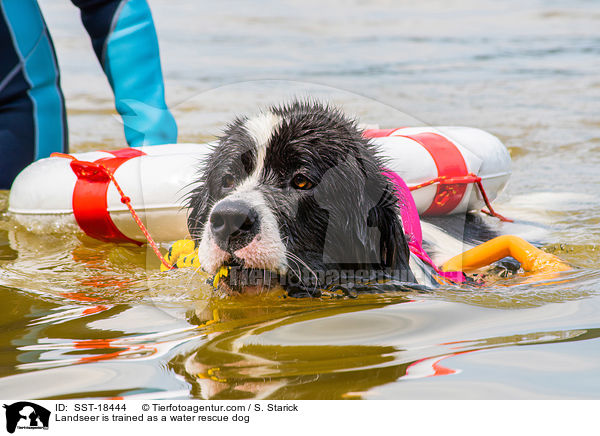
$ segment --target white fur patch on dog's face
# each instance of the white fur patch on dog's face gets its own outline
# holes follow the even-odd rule
[[[198,246],[198,259],[204,270],[210,274],[216,274],[219,267],[223,265],[226,261],[230,259],[230,254],[218,247],[213,239],[208,225],[206,225],[203,232],[202,238]]]
[[[244,184],[234,191],[230,196],[226,197],[230,199],[244,201],[252,207],[258,212],[260,223],[260,230],[253,240],[247,245],[238,250],[234,253],[237,257],[244,260],[246,268],[259,268],[271,270],[284,274],[287,270],[286,249],[281,239],[276,218],[273,212],[266,203],[263,194],[250,184]]]
[[[249,119],[248,119],[244,125],[246,130],[255,143],[256,149],[256,165],[252,174],[258,175],[262,172],[266,156],[267,146],[277,128],[281,125],[282,119],[277,115],[270,112],[265,112],[257,116]]]
[[[257,212],[260,225],[260,229],[257,235],[245,246],[232,253],[238,258],[244,261],[244,267],[271,270],[284,275],[287,271],[287,265],[286,248],[282,241],[276,217],[266,202],[264,196],[259,190],[260,178],[264,168],[268,144],[276,130],[282,121],[281,117],[269,112],[265,112],[245,122],[244,127],[253,141],[256,149],[256,160],[252,173],[245,179],[228,195],[219,201],[238,201],[245,203]],[[231,258],[230,254],[218,247],[213,238],[210,226],[205,225],[198,251],[199,260],[205,270],[211,274],[216,273],[218,268]],[[210,216],[219,202],[212,206],[209,216]]]

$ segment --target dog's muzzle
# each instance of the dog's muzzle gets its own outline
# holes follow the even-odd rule
[[[210,230],[213,236],[215,242],[222,250],[232,253],[248,245],[258,233],[260,229],[260,222],[258,212],[252,207],[242,201],[236,200],[221,200],[214,208],[209,218]]]

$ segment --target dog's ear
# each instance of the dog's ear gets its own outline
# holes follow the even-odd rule
[[[207,185],[203,179],[200,185],[191,192],[189,197],[188,204],[189,215],[187,221],[188,230],[193,240],[198,241],[202,238],[203,229],[208,217],[209,205],[209,191]]]
[[[410,274],[409,261],[410,252],[407,241],[400,218],[398,200],[396,196],[394,188],[387,178],[384,178],[384,187],[383,192],[378,202],[371,210],[369,214],[369,225],[378,229],[380,234],[379,249],[379,257],[382,269],[389,269],[395,272],[400,272]],[[411,279],[407,276],[406,281]]]

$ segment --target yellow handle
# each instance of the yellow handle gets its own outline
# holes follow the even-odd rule
[[[177,240],[171,247],[165,258],[168,264],[173,267],[180,268],[192,267],[198,269],[201,267],[194,241],[190,240]],[[213,285],[216,289],[221,279],[229,275],[230,267],[222,266],[214,277],[213,281]],[[169,269],[163,265],[160,266],[161,271],[168,271]]]
[[[179,268],[186,267],[198,267],[200,266],[197,258],[194,241],[190,240],[177,240],[171,247],[165,258],[165,259],[169,265]],[[164,271],[169,270],[162,264],[159,270]]]
[[[486,266],[503,258],[509,256],[514,258],[521,263],[522,268],[526,271],[531,272],[554,272],[565,271],[571,269],[567,264],[554,255],[545,252],[535,247],[520,237],[509,235],[504,235],[493,239],[471,249],[447,261],[442,267],[442,271],[468,271],[477,269]]]

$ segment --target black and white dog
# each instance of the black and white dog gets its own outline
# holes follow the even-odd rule
[[[190,194],[189,232],[197,243],[200,263],[208,273],[214,274],[223,266],[230,266],[229,288],[239,288],[243,285],[270,286],[276,279],[293,295],[319,295],[319,291],[341,281],[371,281],[375,277],[392,276],[403,282],[416,282],[409,265],[410,253],[399,215],[399,207],[394,186],[382,173],[385,163],[369,140],[364,138],[355,121],[348,118],[339,110],[316,102],[296,101],[284,106],[274,107],[253,118],[238,118],[228,125],[205,164],[199,187]]]

